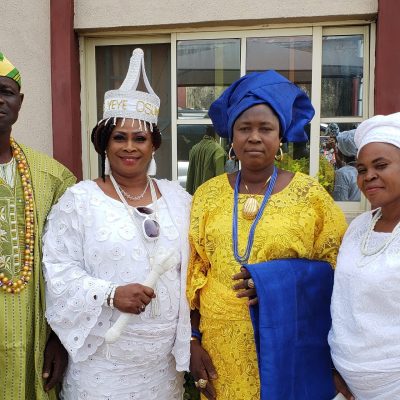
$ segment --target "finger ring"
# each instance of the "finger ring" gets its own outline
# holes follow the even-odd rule
[[[201,388],[202,389],[206,388],[207,384],[208,381],[204,379],[200,379],[197,381],[195,381],[195,385],[197,388]]]
[[[247,287],[250,289],[254,289],[255,287],[255,286],[254,282],[252,278],[248,279],[247,283]]]
[[[140,308],[140,309],[142,312],[145,311],[146,306],[144,305],[146,304],[142,304]]]

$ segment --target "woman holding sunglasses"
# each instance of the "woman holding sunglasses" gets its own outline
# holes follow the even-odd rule
[[[149,178],[154,174],[154,153],[161,145],[161,136],[156,124],[159,104],[159,100],[149,84],[145,73],[142,49],[137,49],[133,52],[127,77],[119,90],[112,90],[105,94],[104,117],[92,131],[92,141],[101,158],[102,176],[94,181],[84,181],[71,188],[54,208],[49,217],[44,242],[44,258],[48,321],[69,352],[69,366],[64,381],[61,398],[69,400],[76,399],[98,400],[103,399],[182,399],[183,390],[183,371],[188,370],[190,328],[188,307],[185,295],[186,270],[188,259],[188,247],[187,243],[190,197],[177,183]],[[172,268],[160,276],[154,290],[142,284],[166,251],[174,261]],[[105,343],[104,336],[122,313],[135,314],[114,343]],[[141,71],[148,93],[136,90]]]

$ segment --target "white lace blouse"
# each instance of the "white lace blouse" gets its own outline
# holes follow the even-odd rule
[[[190,322],[189,311],[185,295],[186,271],[188,256],[187,232],[189,222],[190,196],[175,183],[163,180],[156,182],[163,196],[158,201],[161,235],[156,245],[149,243],[147,247],[150,253],[164,247],[175,247],[181,256],[181,262],[161,277],[156,290],[159,313],[153,314],[151,306],[124,330],[119,340],[110,346],[104,343],[105,332],[121,313],[103,304],[110,283],[123,285],[134,282],[143,282],[149,273],[149,261],[140,232],[130,218],[123,204],[105,195],[94,181],[84,181],[67,190],[50,214],[44,236],[43,259],[46,284],[47,320],[69,352],[70,361],[63,392],[65,399],[108,399],[107,390],[119,399],[144,398],[143,388],[150,385],[156,400],[159,387],[171,386],[170,399],[181,396],[181,387],[176,387],[178,380],[176,371],[187,370],[189,361]],[[103,371],[108,373],[99,380],[96,376]],[[119,381],[125,376],[125,385]],[[148,394],[146,398],[154,398]]]
[[[334,363],[345,380],[356,388],[354,395],[361,387],[360,399],[391,399],[400,397],[371,397],[363,392],[372,393],[368,388],[382,389],[381,395],[390,392],[389,386],[384,386],[394,384],[396,396],[400,396],[400,346],[399,342],[400,328],[400,236],[398,235],[382,253],[365,258],[361,252],[361,243],[371,221],[372,212],[366,212],[353,220],[344,237],[338,256],[331,307],[332,319],[332,328],[329,335],[329,342]],[[373,231],[368,244],[368,252],[378,249],[392,234]],[[395,372],[395,382],[391,382],[390,375]]]

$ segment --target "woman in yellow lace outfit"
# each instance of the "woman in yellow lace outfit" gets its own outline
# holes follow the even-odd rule
[[[307,97],[294,85],[272,70],[261,74],[250,74],[231,86],[211,107],[210,116],[218,133],[222,136],[232,139],[234,151],[241,162],[241,174],[222,175],[212,179],[201,186],[194,195],[190,227],[191,259],[188,273],[187,294],[192,310],[192,314],[191,371],[203,398],[223,400],[255,400],[260,398],[260,386],[253,330],[247,305],[255,303],[255,299],[247,300],[257,293],[248,286],[248,279],[233,280],[234,274],[236,279],[250,277],[241,272],[241,265],[234,256],[232,228],[235,183],[238,183],[238,231],[237,242],[239,255],[245,253],[251,227],[257,219],[253,244],[247,262],[251,263],[284,258],[302,258],[324,260],[334,265],[339,245],[346,226],[343,214],[326,191],[315,180],[304,174],[277,170],[274,166],[274,158],[279,149],[281,140],[293,141],[304,138],[304,125],[313,117],[313,109]],[[255,198],[260,206],[263,201],[266,188],[272,191],[261,218],[249,215],[243,216],[244,203],[248,212],[248,198]],[[271,84],[275,85],[255,94],[254,88]],[[284,93],[285,99],[274,99],[277,91]]]

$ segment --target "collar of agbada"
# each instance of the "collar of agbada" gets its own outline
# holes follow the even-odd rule
[[[21,76],[19,71],[5,56],[1,51],[0,54],[0,76],[5,77],[12,79],[21,87]]]

